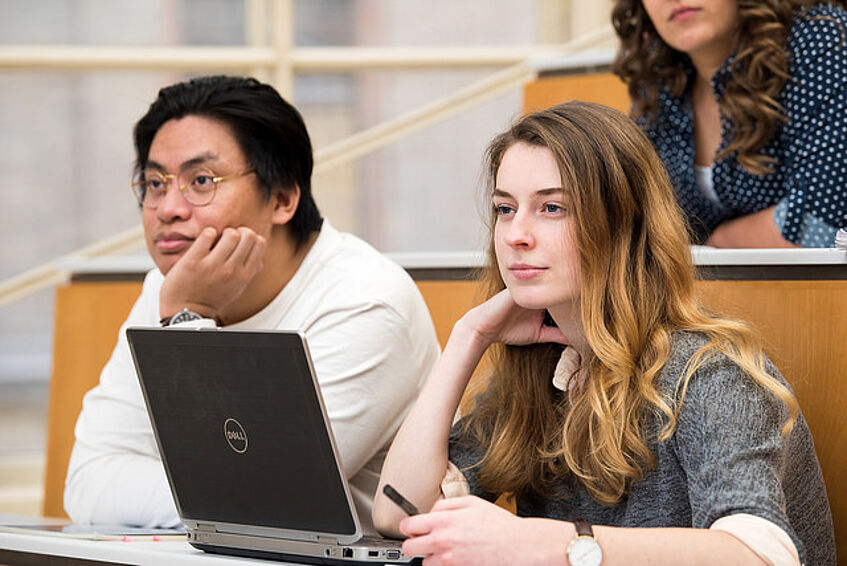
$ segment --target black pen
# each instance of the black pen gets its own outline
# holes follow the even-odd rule
[[[387,497],[404,511],[407,515],[412,516],[419,514],[419,512],[415,505],[408,500],[389,484],[385,484],[383,488],[383,492]]]

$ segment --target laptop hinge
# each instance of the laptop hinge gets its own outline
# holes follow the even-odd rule
[[[197,522],[196,530],[206,532],[216,532],[217,530],[214,524],[207,524]]]

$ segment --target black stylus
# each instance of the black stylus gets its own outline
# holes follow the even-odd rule
[[[419,514],[419,512],[415,505],[408,500],[389,484],[385,484],[383,488],[383,492],[386,496],[403,510],[407,515],[411,516]]]

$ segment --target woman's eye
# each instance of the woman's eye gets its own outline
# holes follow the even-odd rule
[[[145,182],[145,186],[146,190],[155,191],[161,190],[163,187],[163,180],[156,178],[148,178]]]
[[[564,212],[564,208],[561,205],[553,203],[548,203],[544,205],[544,210],[546,213],[557,214]]]
[[[494,210],[495,208],[495,213],[499,216],[510,214],[513,210],[512,208],[506,205],[495,205]]]

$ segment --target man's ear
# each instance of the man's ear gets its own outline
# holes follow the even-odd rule
[[[297,211],[301,194],[299,186],[295,184],[291,187],[286,189],[274,189],[271,198],[273,202],[274,208],[272,216],[273,223],[279,225],[284,225],[288,223]]]

